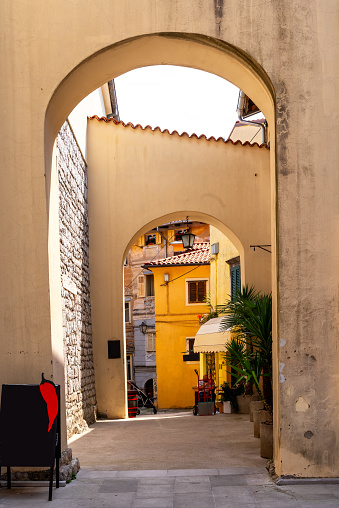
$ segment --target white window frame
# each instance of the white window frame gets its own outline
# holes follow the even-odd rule
[[[202,278],[189,278],[185,279],[185,284],[186,302],[186,306],[200,306],[204,305],[204,302],[190,303],[189,300],[189,289],[188,291],[189,286],[188,282],[206,281],[206,294],[208,294],[209,288],[209,278],[205,277],[200,277]]]
[[[131,301],[129,300],[125,300],[124,304],[125,304],[124,308],[125,316],[125,322],[126,324],[131,323]],[[126,312],[127,310],[126,305],[127,303],[128,311],[128,320],[126,320]]]

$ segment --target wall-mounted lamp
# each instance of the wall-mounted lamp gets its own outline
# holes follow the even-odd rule
[[[147,325],[144,321],[139,325],[139,329],[141,333],[146,334],[147,329]]]
[[[188,219],[188,215],[186,218],[187,226],[187,233],[184,233],[182,236],[182,241],[184,249],[192,248],[194,243],[195,237],[196,236],[192,233],[189,233]]]
[[[164,280],[167,284],[169,281],[169,275],[170,274],[166,273],[164,275]]]

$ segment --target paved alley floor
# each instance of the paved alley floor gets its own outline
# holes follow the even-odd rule
[[[266,460],[259,457],[259,440],[252,437],[252,426],[247,415],[219,415],[204,417],[194,417],[191,413],[169,411],[155,415],[142,415],[132,420],[100,421],[91,427],[88,433],[72,441],[73,456],[80,458],[81,468],[76,479],[64,487],[53,489],[53,504],[47,501],[48,487],[17,487],[7,490],[4,484],[0,491],[0,507],[31,508],[46,506],[65,508],[115,508],[184,508],[259,507],[263,508],[316,507],[339,507],[339,484],[295,485],[276,486],[266,471]]]

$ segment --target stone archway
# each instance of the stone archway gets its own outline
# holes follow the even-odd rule
[[[82,94],[93,90],[86,89],[88,76],[92,76],[90,87],[93,87],[93,75],[99,84],[105,80],[122,72],[136,67],[162,62],[166,54],[166,63],[189,66],[215,73],[232,81],[250,94],[274,126],[273,115],[273,102],[272,87],[267,77],[261,68],[253,62],[251,66],[240,50],[216,40],[207,40],[203,37],[195,35],[190,37],[177,34],[160,34],[141,37],[119,43],[91,57],[71,72],[54,93],[46,113],[45,131],[47,198],[53,194],[53,185],[49,186],[49,154],[55,130],[72,104],[75,92],[82,98]],[[124,354],[119,362],[115,361],[114,373],[107,376],[97,375],[103,370],[109,374],[110,369],[101,369],[106,357],[107,340],[120,340],[123,352],[124,347],[121,317],[117,317],[118,307],[118,299],[109,299],[103,288],[105,283],[98,276],[92,259],[91,268],[92,308],[95,314],[96,302],[101,309],[106,309],[106,319],[101,317],[94,319],[93,328],[96,371],[96,386],[99,402],[99,411],[117,417],[124,417],[126,413],[124,370]],[[266,217],[270,215],[270,185],[266,184],[266,195],[260,198],[267,206]],[[270,155],[266,153],[267,167],[265,178],[270,178],[269,159],[274,157],[274,147]],[[163,215],[156,205],[149,210],[149,217]],[[111,271],[111,280],[114,280],[113,286],[120,287],[117,274]],[[93,233],[90,242],[92,251],[98,235]],[[124,223],[129,210],[121,211],[121,223]],[[54,228],[50,226],[50,242],[53,242]],[[239,243],[241,258],[245,255],[243,247]],[[124,245],[124,240],[117,235],[118,243]],[[210,222],[218,221],[218,211]],[[200,209],[197,205],[193,206],[187,203],[190,209]],[[106,305],[110,301],[110,309],[114,308],[112,315]],[[254,240],[248,242],[246,257],[249,257],[248,247]],[[50,221],[53,216],[53,207],[50,207]],[[91,174],[92,158],[89,162],[89,174]],[[208,199],[213,198],[213,186]],[[113,59],[115,63],[114,68],[109,64]],[[226,225],[221,220],[222,230]],[[114,393],[114,402],[112,406],[112,393]],[[228,230],[231,239],[234,234]],[[270,237],[270,232],[266,231],[265,235]],[[265,289],[272,288],[270,283]],[[120,246],[114,250],[120,252]],[[193,180],[194,169],[190,179]],[[243,267],[250,266],[244,262]],[[107,298],[103,301],[104,293]],[[95,324],[100,323],[99,329]],[[176,209],[183,209],[182,205]],[[254,281],[250,275],[249,280]],[[105,407],[100,407],[101,402]],[[131,194],[131,200],[135,201]],[[100,296],[96,299],[95,294]],[[102,235],[104,230],[100,229]],[[104,266],[104,262],[99,263]]]
[[[338,379],[336,375],[339,354],[337,346],[338,298],[337,280],[339,243],[336,209],[338,182],[336,144],[338,133],[335,97],[336,77],[334,64],[337,33],[332,8],[319,8],[319,2],[303,0],[293,10],[287,2],[248,3],[244,0],[217,2],[197,3],[193,0],[170,2],[145,1],[141,3],[104,0],[100,3],[59,1],[52,12],[47,4],[35,6],[27,0],[2,3],[4,49],[0,76],[2,121],[0,127],[0,137],[5,148],[1,153],[1,236],[5,241],[1,254],[1,381],[5,383],[34,383],[43,371],[62,384],[63,365],[60,293],[57,241],[52,233],[56,224],[55,183],[51,172],[52,148],[56,134],[70,111],[82,98],[108,78],[141,65],[168,63],[192,66],[226,77],[245,91],[261,107],[269,121],[272,135],[271,155],[272,191],[273,294],[277,311],[274,323],[275,373],[279,373],[278,352],[282,371],[280,384],[276,374],[275,385],[277,394],[275,459],[278,474],[295,474],[301,476],[337,476],[339,471],[338,453],[333,445],[338,439]],[[275,126],[277,134],[277,158],[275,154]],[[319,429],[319,412],[323,423]]]

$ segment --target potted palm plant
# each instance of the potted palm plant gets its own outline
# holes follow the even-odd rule
[[[238,383],[240,379],[246,384],[246,394],[250,394],[254,385],[260,398],[264,403],[265,407],[272,412],[272,302],[271,295],[257,293],[253,287],[244,286],[241,290],[237,291],[235,297],[222,306],[218,306],[218,312],[225,314],[221,322],[221,330],[232,330],[233,336],[231,342],[226,345],[226,359],[231,369],[231,374],[236,377]],[[261,376],[263,380],[262,391],[259,382]]]
[[[228,382],[223,382],[220,387],[222,391],[221,394],[221,400],[223,403],[223,412],[226,413],[236,412],[238,409],[237,397],[243,390],[243,386],[231,387]]]
[[[273,434],[272,420],[273,404],[272,377],[272,299],[271,294],[258,294],[253,287],[244,286],[242,290],[238,290],[234,298],[224,305],[218,307],[218,311],[225,314],[221,324],[221,329],[226,330],[232,329],[233,338],[226,346],[226,359],[237,382],[244,382],[247,387],[255,386],[258,395],[264,406],[264,410],[256,411],[253,416],[255,436],[260,437],[260,425],[267,421],[269,434]],[[260,383],[260,377],[262,381],[262,390]]]

